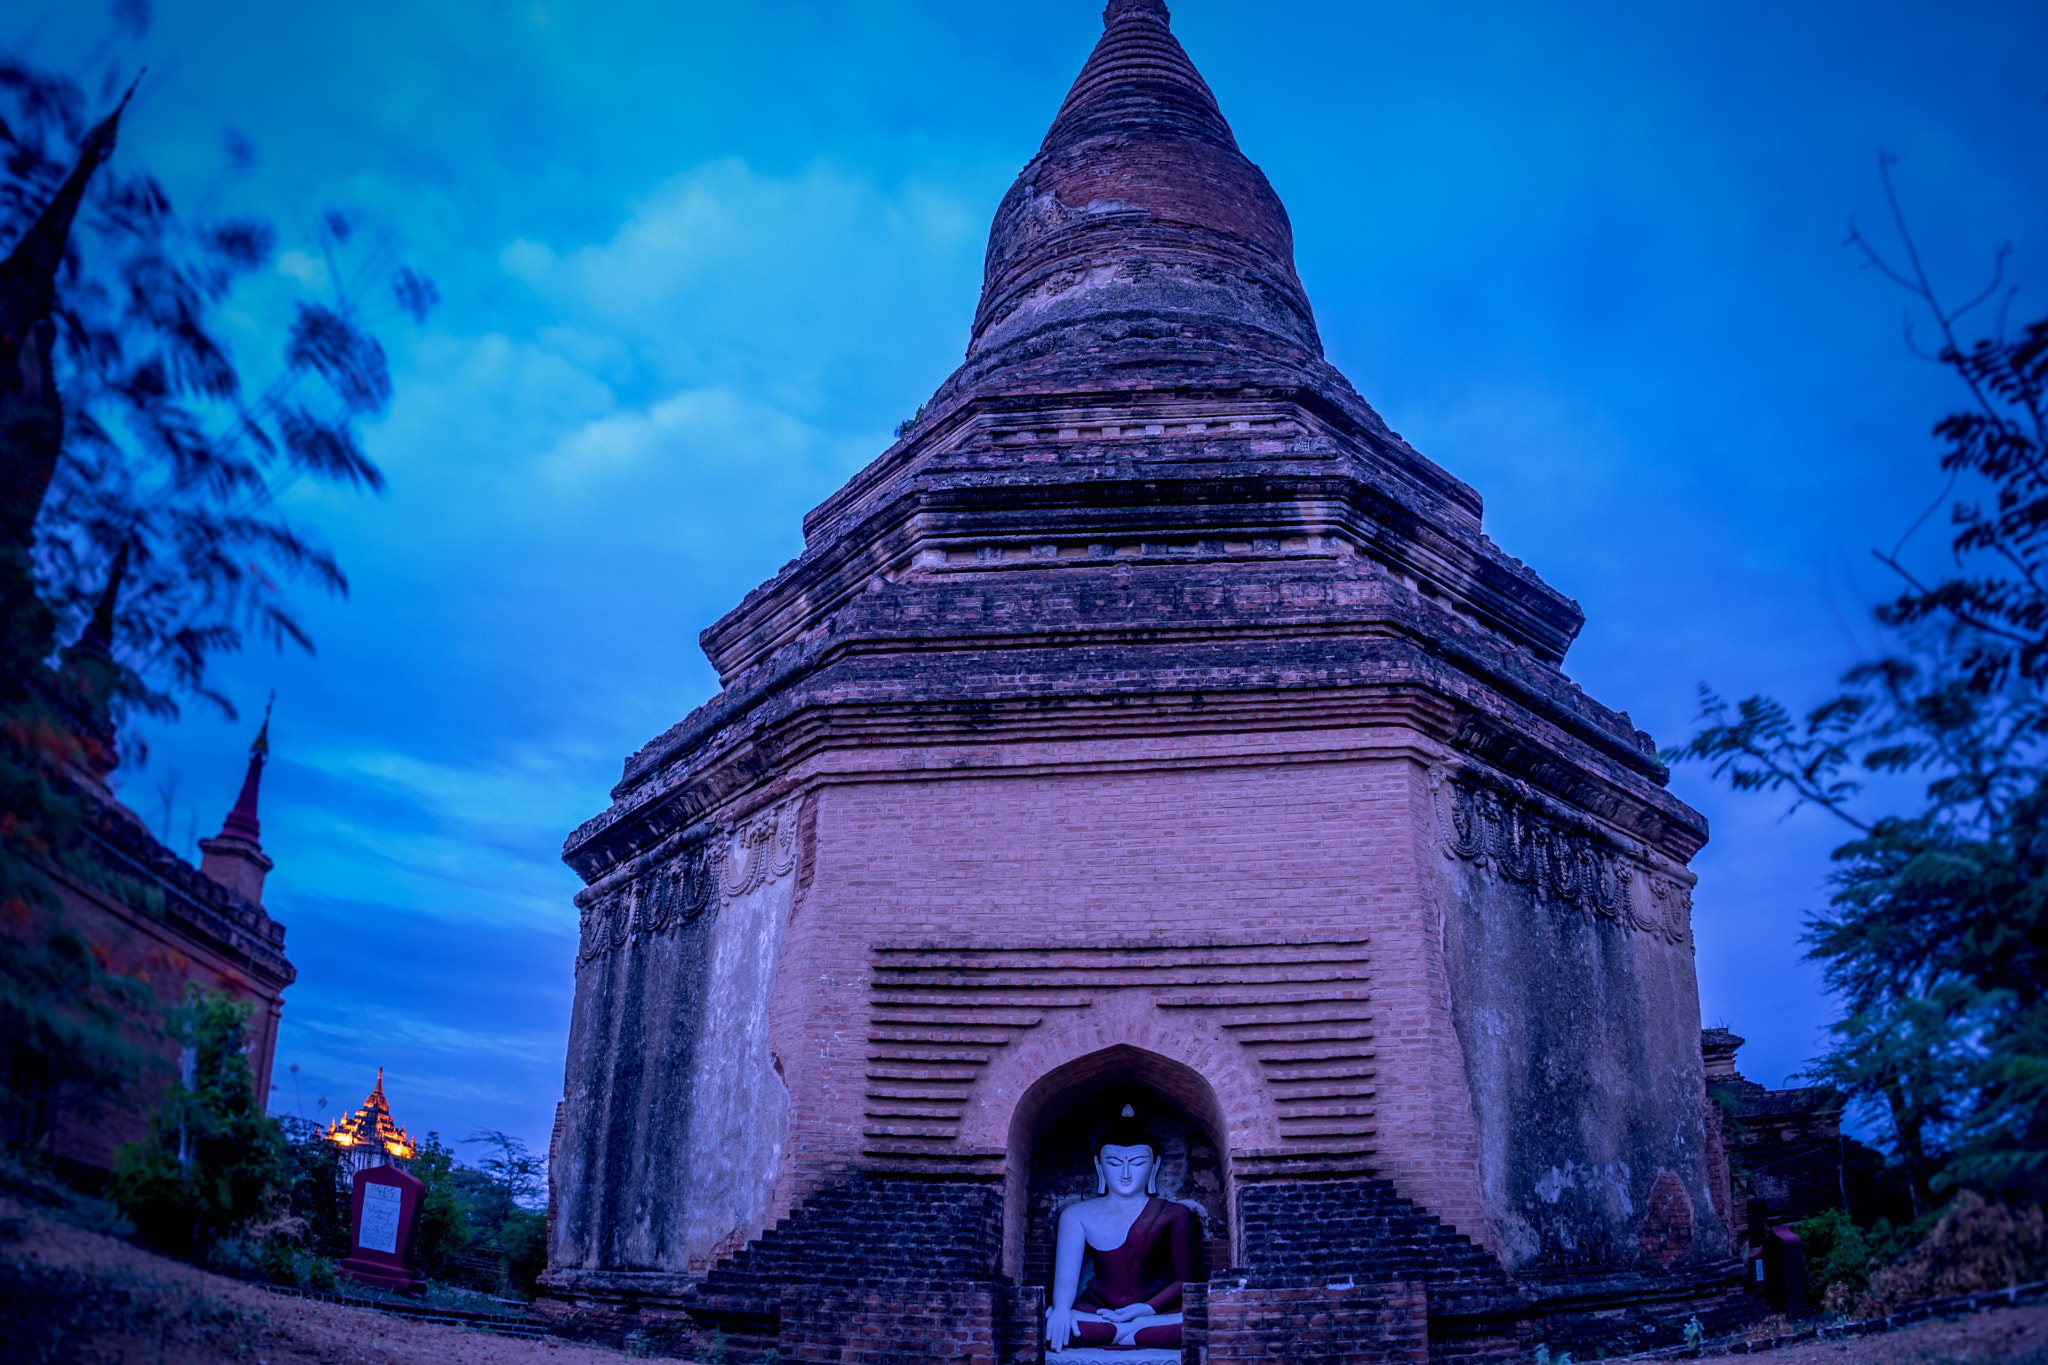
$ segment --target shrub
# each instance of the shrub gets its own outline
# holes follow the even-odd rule
[[[319,1125],[289,1116],[277,1120],[286,1138],[285,1178],[280,1203],[286,1214],[304,1223],[303,1245],[321,1255],[338,1259],[350,1251],[351,1189],[342,1177],[339,1152],[323,1135]]]
[[[1897,1263],[1870,1274],[1868,1291],[1856,1306],[1857,1317],[1877,1317],[1910,1303],[2003,1288],[2039,1279],[2048,1268],[2048,1218],[2038,1204],[2016,1205],[1988,1201],[1974,1192],[1964,1191],[1943,1211],[1926,1237]]]
[[[244,1049],[250,1008],[218,994],[192,996],[180,1022],[187,1040],[185,1075],[173,1082],[153,1121],[150,1138],[121,1148],[112,1190],[116,1200],[145,1238],[168,1251],[197,1260],[232,1230],[267,1213],[272,1194],[286,1182],[285,1143],[277,1124],[262,1114]]]
[[[336,1282],[333,1265],[300,1243],[303,1231],[271,1224],[246,1229],[215,1241],[206,1249],[202,1263],[207,1270],[229,1277],[322,1292],[331,1292]]]
[[[426,1186],[412,1246],[414,1264],[423,1276],[445,1279],[454,1260],[469,1247],[472,1236],[468,1217],[458,1191],[452,1150],[441,1142],[437,1132],[429,1132],[418,1148],[410,1170]]]
[[[1826,1303],[1826,1296],[1839,1285],[1843,1288],[1835,1297],[1838,1302],[1862,1293],[1868,1287],[1874,1249],[1871,1238],[1842,1209],[1830,1209],[1792,1225],[1805,1255],[1809,1297]]]
[[[537,1278],[546,1269],[547,1259],[545,1214],[523,1208],[514,1210],[500,1227],[496,1240],[505,1264],[506,1289],[528,1298],[535,1294]]]

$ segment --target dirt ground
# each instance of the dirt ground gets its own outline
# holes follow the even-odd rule
[[[46,1365],[213,1365],[216,1361],[271,1365],[617,1365],[626,1358],[619,1352],[552,1341],[528,1341],[285,1296],[191,1268],[109,1237],[75,1228],[0,1197],[0,1362]],[[1885,1335],[1832,1342],[1808,1342],[1749,1357],[1776,1365],[1973,1365],[1985,1362],[2048,1365],[2048,1305],[1986,1311],[1957,1321],[1933,1320]]]
[[[2012,1362],[2016,1365],[2048,1365],[2048,1304],[1989,1310],[1955,1320],[1933,1319],[1885,1334],[1838,1341],[1810,1341],[1742,1358],[1779,1365],[1934,1365],[1976,1365],[1980,1362]]]
[[[6,1200],[0,1200],[0,1361],[55,1365],[212,1365],[216,1362],[254,1362],[263,1365],[490,1365],[546,1361],[551,1365],[621,1365],[621,1353],[551,1341],[528,1341],[286,1296],[197,1270],[113,1239],[56,1222]]]

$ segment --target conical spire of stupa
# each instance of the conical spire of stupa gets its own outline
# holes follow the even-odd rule
[[[1104,33],[1065,99],[1040,151],[1045,151],[1086,134],[1091,125],[1172,119],[1183,122],[1188,132],[1214,139],[1235,149],[1236,143],[1211,91],[1171,31],[1167,7],[1158,0],[1113,0],[1104,13]]]
[[[1241,152],[1213,94],[1170,29],[1168,10],[1159,0],[1113,0],[1104,14],[1104,32],[1053,120],[1037,154],[1024,168],[994,216],[968,361],[952,387],[1012,387],[1027,380],[1016,367],[1042,371],[1060,355],[1101,354],[1105,345],[1132,352],[1128,360],[1093,366],[1096,374],[1133,364],[1184,364],[1193,352],[1224,350],[1298,368],[1319,368],[1322,349],[1309,304],[1294,271],[1292,230],[1285,210],[1263,173]]]
[[[259,843],[260,826],[257,811],[261,774],[269,754],[268,729],[273,695],[258,733],[251,744],[245,778],[236,803],[226,818],[219,837],[244,839],[253,844]]]
[[[27,329],[49,313],[54,300],[55,276],[62,263],[71,226],[93,171],[112,155],[117,140],[120,116],[133,93],[132,85],[113,112],[90,130],[81,143],[75,166],[52,198],[0,265],[0,347],[17,348]]]
[[[101,783],[117,764],[114,703],[122,684],[122,671],[111,655],[119,596],[130,564],[130,542],[124,540],[113,558],[105,584],[88,623],[77,639],[63,651],[57,693],[72,716],[83,751],[83,763],[92,781]]]
[[[273,863],[260,847],[260,823],[257,812],[262,772],[269,756],[268,725],[275,696],[273,692],[258,733],[251,743],[244,780],[236,801],[217,836],[199,841],[202,852],[201,871],[254,905],[261,906],[264,880]]]
[[[111,562],[107,578],[88,623],[73,646],[73,650],[107,654],[111,651],[119,593],[125,579],[130,562],[132,541],[124,539]]]

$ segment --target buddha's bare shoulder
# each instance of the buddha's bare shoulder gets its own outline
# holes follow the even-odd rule
[[[1109,1210],[1112,1202],[1111,1197],[1104,1195],[1081,1200],[1066,1206],[1062,1211],[1060,1217],[1063,1222],[1069,1219],[1092,1221],[1098,1216]]]

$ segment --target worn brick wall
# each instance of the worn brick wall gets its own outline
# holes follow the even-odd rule
[[[1369,1156],[1405,1190],[1482,1237],[1469,1118],[1448,1017],[1437,908],[1418,889],[1427,808],[1422,765],[1404,753],[1419,737],[1394,729],[1267,738],[1262,753],[1238,738],[1186,737],[1105,763],[1104,746],[1046,746],[1021,773],[832,784],[816,792],[816,843],[777,982],[772,1044],[792,1096],[788,1197],[896,1149],[1000,1152],[1021,1091],[1052,1069],[1117,1043],[1148,1049],[1192,1067],[1215,1091],[1234,1153]],[[881,1014],[917,1002],[877,981],[877,949],[1011,955],[1013,995],[970,1009],[964,988],[915,1015]],[[1272,969],[1207,989],[1183,972],[1196,948],[1214,965]],[[1053,758],[1092,760],[1085,771],[1047,772]]]
[[[855,1285],[786,1285],[781,1288],[782,1324],[778,1348],[780,1362],[835,1362],[839,1365],[934,1365],[996,1365],[996,1315],[1001,1290],[986,1281],[869,1281]]]
[[[1378,1365],[1382,1362],[1411,1362],[1422,1365],[1429,1360],[1428,1307],[1422,1285],[1404,1281],[1342,1285],[1305,1280],[1241,1286],[1212,1285],[1208,1298],[1208,1365],[1267,1365],[1280,1360],[1292,1365]]]
[[[158,847],[141,829],[122,831],[133,849],[162,853],[152,864],[96,838],[86,848],[105,865],[159,890],[165,907],[156,914],[143,913],[104,890],[53,879],[66,923],[84,937],[106,969],[147,986],[165,1009],[182,1004],[190,988],[222,993],[250,1008],[248,1053],[258,1096],[267,1095],[283,1003],[282,992],[292,970],[281,949],[259,934],[272,925],[263,910],[237,901]],[[100,1178],[114,1167],[121,1144],[148,1138],[151,1118],[177,1065],[178,1045],[173,1035],[153,1036],[137,1028],[128,1040],[154,1061],[106,1102],[66,1105],[56,1113],[50,1148],[52,1156],[89,1179]],[[0,930],[12,934],[41,933],[51,921],[44,912],[31,912]],[[124,818],[101,811],[93,812],[103,827]],[[368,1076],[348,1081],[368,1087]]]
[[[1540,1274],[1711,1263],[1729,1254],[1725,1226],[1714,1214],[1690,924],[1690,873],[1575,810],[1470,764],[1437,784],[1440,845],[1430,880],[1441,888],[1453,1020],[1481,1140],[1480,1181],[1504,1262],[1515,1271]]]
[[[938,1300],[968,1294],[970,1285],[987,1300],[959,1301],[990,1334],[1008,1305],[993,1277],[1000,1225],[1001,1194],[991,1183],[855,1177],[816,1191],[791,1215],[692,1285],[680,1301],[696,1324],[694,1351],[700,1356],[721,1350],[731,1365],[762,1365],[773,1349],[786,1362],[797,1344],[816,1352],[851,1347],[862,1336],[884,1343],[911,1340],[915,1323],[930,1327]],[[858,1305],[860,1327],[834,1333],[830,1315],[849,1302]],[[815,1354],[804,1359],[880,1360],[866,1356]],[[994,1336],[973,1339],[992,1352]]]

